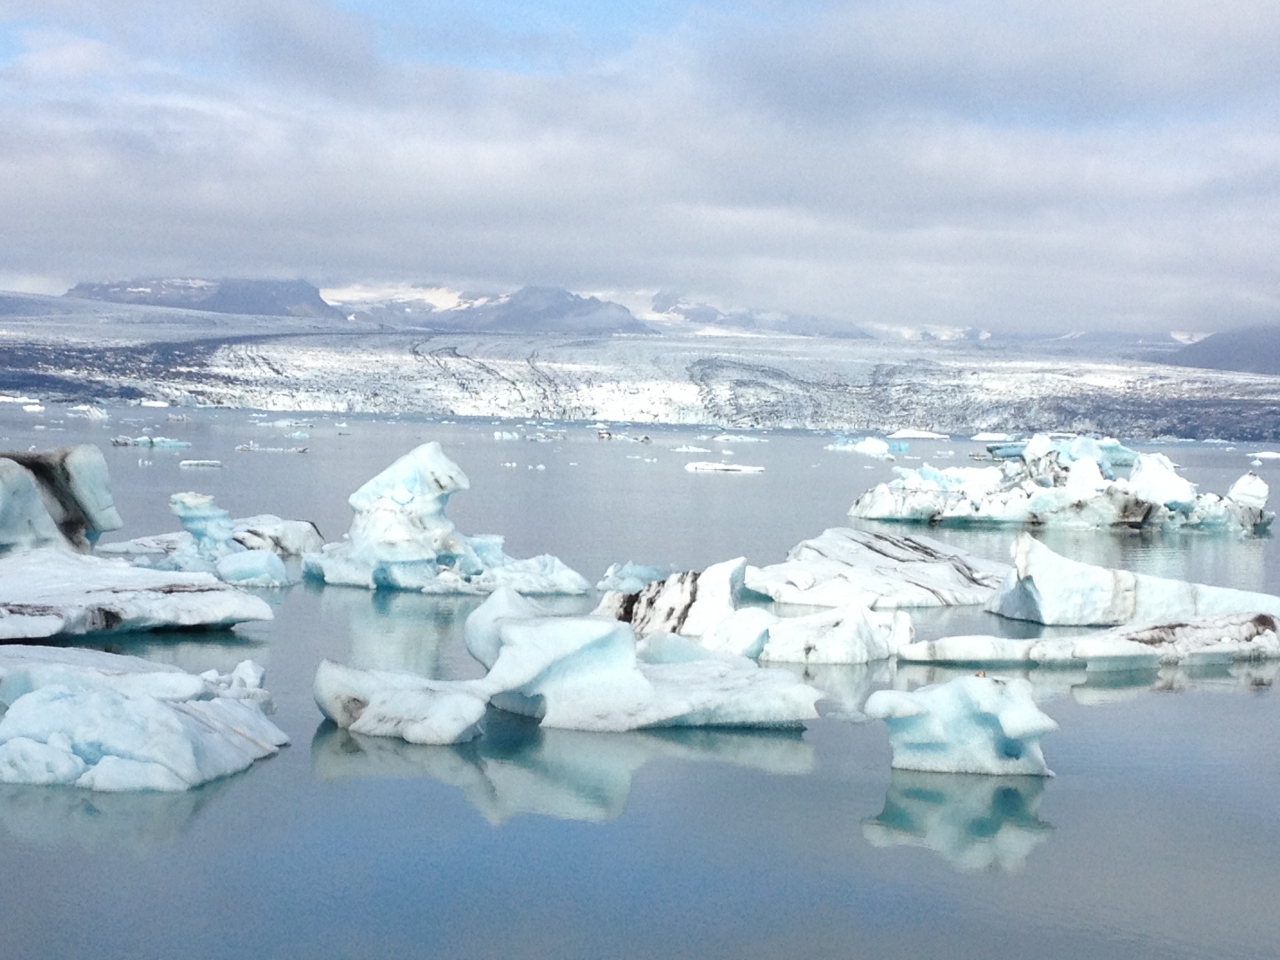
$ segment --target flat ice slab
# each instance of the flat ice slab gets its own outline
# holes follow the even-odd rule
[[[934,539],[914,534],[896,536],[846,528],[831,528],[791,549],[785,562],[760,568],[747,567],[744,585],[781,603],[842,608],[856,603],[874,609],[987,604],[1011,569],[1006,564],[985,560]]]
[[[245,769],[255,760],[275,754],[289,739],[262,712],[271,699],[262,686],[263,670],[246,660],[225,676],[212,671],[198,676],[138,658],[73,648],[0,646],[0,703],[6,710],[0,718],[0,781],[8,783],[67,785],[102,791],[181,791]]]
[[[1162,578],[1087,564],[1061,556],[1025,532],[1016,537],[1011,550],[1015,566],[987,607],[1003,617],[1052,625],[1112,626],[1133,622],[1152,624],[1169,623],[1178,619],[1261,613],[1280,617],[1280,597],[1264,594]]]
[[[898,650],[899,661],[948,665],[1049,667],[1099,669],[1137,669],[1184,664],[1199,665],[1241,662],[1280,658],[1280,642],[1276,620],[1272,615],[1245,613],[1148,626],[1124,626],[1109,631],[1068,638],[1038,639],[1017,639],[989,636],[956,636],[906,645]]]
[[[1055,722],[1040,711],[1033,700],[1031,683],[1023,679],[1003,679],[975,676],[957,678],[941,685],[923,687],[915,691],[879,690],[868,699],[864,711],[869,718],[886,720],[895,769],[952,773],[1052,775],[1045,764],[1039,738],[1059,728]]]
[[[168,572],[137,568],[124,561],[79,554],[64,547],[46,547],[0,557],[0,641],[45,638],[60,635],[196,627],[225,627],[245,621],[270,620],[273,616],[270,606],[260,598],[237,589],[208,574]]]

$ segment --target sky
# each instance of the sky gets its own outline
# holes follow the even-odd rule
[[[0,0],[0,289],[58,293],[78,281],[160,276],[307,278],[321,286],[413,282],[497,290],[535,283],[606,295],[662,292],[719,306],[811,314],[854,323],[941,324],[1015,330],[1130,329],[1205,330],[1280,320],[1280,3],[1258,0],[1215,5],[1187,0],[950,0],[566,2],[359,0]]]

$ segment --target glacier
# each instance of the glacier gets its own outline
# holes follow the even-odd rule
[[[471,486],[464,472],[445,455],[439,443],[432,441],[411,450],[355,491],[348,500],[355,516],[345,540],[303,555],[303,573],[325,583],[377,589],[386,588],[436,593],[485,594],[505,585],[528,594],[582,594],[589,591],[590,583],[555,557],[544,555],[521,561],[503,553],[500,535],[462,535],[444,514],[450,495]]]
[[[199,676],[138,658],[92,650],[13,645],[0,648],[0,702],[5,708],[0,720],[0,782],[71,786],[107,792],[150,791],[182,791],[245,769],[255,761],[275,754],[289,739],[263,714],[271,699],[262,686],[263,670],[251,661],[242,661],[229,675],[210,671]]]
[[[884,690],[871,694],[863,708],[867,718],[884,720],[888,724],[893,768],[928,772],[1050,776],[1039,741],[1046,734],[1058,729],[1056,722],[1040,711],[1032,697],[1032,686],[1026,679],[967,676],[912,691]]]

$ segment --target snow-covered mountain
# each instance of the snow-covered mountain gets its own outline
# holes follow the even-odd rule
[[[155,278],[110,282],[81,282],[66,292],[66,297],[111,302],[197,310],[219,313],[262,316],[325,317],[340,318],[342,314],[322,299],[318,288],[303,280],[222,279],[218,280]]]

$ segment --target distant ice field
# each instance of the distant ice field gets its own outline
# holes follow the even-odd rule
[[[262,664],[292,746],[244,774],[180,796],[99,796],[62,788],[0,787],[0,901],[6,909],[5,955],[28,957],[831,957],[1014,956],[1127,958],[1280,956],[1280,933],[1272,919],[1280,824],[1280,707],[1265,677],[1221,672],[1170,678],[1168,692],[1117,677],[1065,685],[1041,705],[1062,727],[1043,741],[1054,780],[892,773],[884,726],[851,721],[868,692],[889,682],[881,667],[829,668],[810,678],[841,695],[845,717],[825,716],[800,734],[704,731],[599,735],[546,730],[500,716],[483,739],[460,748],[438,748],[359,738],[322,724],[310,688],[319,659],[454,678],[483,672],[460,646],[461,621],[477,601],[305,585],[264,593],[277,619],[228,632],[112,638],[112,648],[202,671],[251,658]],[[442,422],[406,417],[106,406],[107,421],[76,417],[66,404],[46,403],[43,412],[0,403],[0,449],[91,442],[103,446],[124,525],[120,539],[179,529],[167,497],[182,490],[210,493],[236,517],[264,512],[315,521],[327,539],[339,539],[351,519],[346,496],[398,455],[435,439],[472,480],[450,503],[449,515],[465,533],[503,533],[512,556],[553,553],[593,582],[615,561],[698,567],[743,554],[754,564],[779,562],[794,543],[841,524],[855,496],[891,475],[892,463],[825,449],[832,433],[765,431],[767,443],[715,440],[721,429],[608,424],[609,440],[592,423],[481,419]],[[1044,536],[1053,549],[1097,564],[1280,594],[1280,555],[1274,538],[1075,532]],[[1280,460],[1249,466],[1257,445],[1159,445],[1201,489],[1221,492],[1249,468],[1277,487]],[[913,612],[919,636],[1042,630],[967,609]],[[964,465],[982,443],[912,440],[897,465]],[[936,529],[930,535],[1003,560],[1013,531]],[[190,442],[189,448],[111,447],[112,436],[150,434]],[[691,459],[764,466],[762,474],[688,473]],[[222,468],[182,468],[181,460],[221,460]]]

